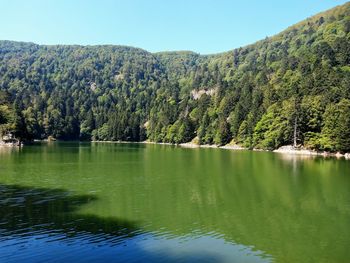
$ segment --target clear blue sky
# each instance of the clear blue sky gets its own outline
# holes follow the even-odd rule
[[[139,47],[151,51],[190,50],[204,54],[215,53],[229,50],[252,43],[265,37],[275,34],[289,26],[312,15],[346,2],[341,0],[230,0],[66,0],[0,0],[0,40],[6,40],[28,41],[43,44],[115,44]]]

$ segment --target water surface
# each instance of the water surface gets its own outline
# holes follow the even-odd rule
[[[255,262],[350,262],[350,162],[340,159],[308,158],[263,152],[237,151],[218,149],[186,149],[172,146],[135,144],[85,143],[41,143],[19,149],[0,148],[0,262]]]

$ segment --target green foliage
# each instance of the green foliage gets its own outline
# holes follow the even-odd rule
[[[349,140],[348,101],[350,97],[350,4],[348,3],[298,23],[277,35],[251,45],[216,55],[203,56],[192,52],[166,52],[153,54],[140,49],[120,46],[44,46],[27,43],[0,41],[0,91],[0,119],[2,130],[13,130],[21,137],[40,139],[52,136],[61,139],[141,141],[147,139],[158,142],[182,143],[190,141],[196,136],[201,144],[225,144],[232,140],[244,146],[271,149],[293,142],[295,125],[297,143],[318,150],[349,151]]]
[[[294,105],[294,101],[288,100],[290,101],[284,101],[281,103],[277,103],[268,108],[267,112],[263,116],[256,126],[254,132],[254,144],[257,148],[270,149],[274,149],[279,147],[285,144],[289,144],[292,142],[293,124],[292,125],[293,119],[291,118],[293,115]]]
[[[334,105],[329,105],[324,113],[324,117],[325,121],[322,131],[322,138],[321,149],[329,150],[333,151],[337,150],[345,152],[350,150],[350,99],[342,99],[340,102]]]
[[[8,93],[3,91],[0,91],[0,136],[1,138],[9,133],[10,133],[14,134],[19,126],[20,125],[20,121],[17,115],[15,110],[12,106],[10,102],[10,97]]]
[[[2,136],[8,133],[8,132],[12,132],[15,128],[15,116],[13,110],[7,105],[0,105],[0,135]]]
[[[231,136],[229,124],[227,123],[226,119],[222,118],[218,120],[219,121],[214,140],[214,143],[218,145],[223,145],[227,144],[231,140]]]

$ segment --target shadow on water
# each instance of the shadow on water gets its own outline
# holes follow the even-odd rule
[[[113,218],[113,219],[100,218],[92,215],[82,215],[75,213],[81,206],[97,199],[94,195],[73,195],[65,190],[57,189],[32,188],[13,185],[9,186],[5,185],[0,185],[0,225],[1,233],[0,242],[5,236],[14,235],[19,235],[27,233],[30,231],[47,231],[54,230],[54,233],[65,233],[69,238],[82,232],[92,234],[105,234],[107,239],[109,236],[111,242],[115,242],[115,237],[120,236],[124,238],[133,237],[137,229],[134,222],[131,222]]]
[[[77,213],[81,206],[98,199],[92,195],[73,195],[69,192],[61,189],[32,188],[15,185],[0,185],[0,261],[11,262],[130,262],[221,262],[220,256],[203,252],[190,253],[186,255],[185,259],[169,253],[146,250],[138,244],[140,240],[153,239],[152,235],[141,231],[136,223],[115,218],[101,218],[96,216]]]

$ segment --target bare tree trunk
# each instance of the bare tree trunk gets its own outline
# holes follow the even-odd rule
[[[189,112],[189,106],[187,105],[184,113],[184,117],[187,117]]]
[[[295,118],[294,126],[294,130],[293,143],[293,147],[296,148],[297,146],[297,115]]]

